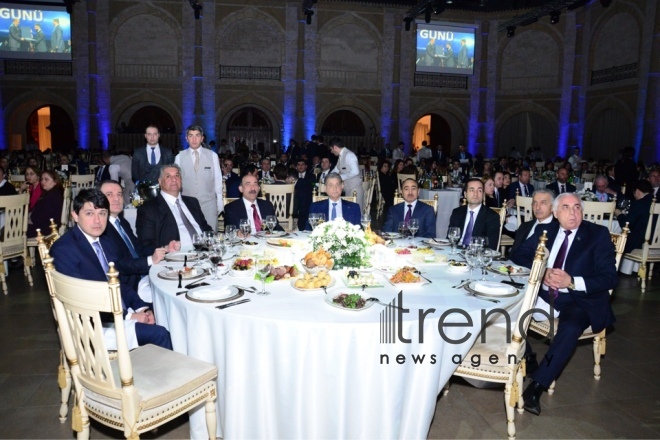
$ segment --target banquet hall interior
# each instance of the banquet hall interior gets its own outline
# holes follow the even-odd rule
[[[289,146],[320,134],[327,140],[338,135],[351,150],[395,148],[402,141],[405,155],[414,157],[424,141],[448,158],[455,155],[463,144],[472,155],[493,158],[532,151],[540,159],[569,158],[576,147],[589,162],[615,163],[625,148],[649,168],[660,161],[660,5],[657,0],[53,0],[4,1],[0,5],[0,63],[0,156],[37,151],[44,153],[130,152],[145,145],[144,128],[152,123],[160,127],[160,143],[176,151],[186,148],[186,126],[202,125],[207,142],[246,144],[261,154],[277,156]],[[515,414],[517,438],[660,438],[660,349],[660,294],[658,266],[643,292],[636,274],[621,274],[611,299],[617,322],[608,331],[600,381],[593,378],[592,340],[581,341],[552,394],[543,396],[543,415]],[[29,287],[20,267],[10,265],[7,279],[8,293],[0,297],[0,438],[73,438],[70,418],[60,424],[57,379],[60,348],[44,273],[39,260],[33,270],[34,285]],[[439,393],[427,438],[504,438],[506,432],[501,388],[484,389],[454,377],[448,394]],[[10,48],[3,10],[21,9],[22,30],[35,37],[31,22],[41,8],[60,18],[66,34],[60,51],[49,46],[41,53],[30,40]],[[190,423],[186,415],[142,436],[146,438],[190,438]],[[91,438],[122,438],[122,433],[91,422]],[[539,354],[545,352],[548,343],[533,334],[528,340]],[[50,23],[45,36],[52,42]]]

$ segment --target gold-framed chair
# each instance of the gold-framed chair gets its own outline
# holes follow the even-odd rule
[[[323,201],[324,200],[328,199],[329,196],[327,194],[321,195],[319,191],[317,190],[313,196],[313,202]],[[353,191],[353,195],[351,196],[341,196],[342,200],[348,201],[350,202],[357,203],[357,191]]]
[[[534,218],[532,206],[533,202],[533,197],[525,197],[518,195],[516,197],[516,203],[517,211],[516,215],[517,219],[517,227],[521,226],[523,222],[528,221]],[[507,205],[504,200],[503,206]]]
[[[150,344],[128,351],[124,327],[119,278],[119,274],[111,262],[107,282],[81,280],[58,273],[55,269],[52,257],[45,260],[45,271],[52,293],[52,298],[65,353],[70,366],[76,399],[72,419],[72,425],[79,438],[89,438],[89,418],[112,428],[122,430],[126,438],[138,438],[139,434],[153,429],[204,403],[209,438],[216,438],[216,390],[217,366],[168,350]],[[112,360],[105,346],[100,313],[112,313],[117,343],[117,359]]]
[[[587,182],[583,182],[583,188],[585,191],[589,190],[590,192],[593,188],[593,181],[585,181]]]
[[[402,194],[402,184],[404,180],[411,179],[417,181],[417,178],[415,174],[409,174],[397,173],[397,184],[398,192]]]
[[[272,184],[261,184],[261,190],[266,200],[270,201],[273,205],[278,221],[285,229],[287,231],[293,231],[293,207],[295,184],[284,184],[280,185]]]
[[[36,229],[37,233],[36,237],[27,239],[27,245],[30,257],[30,263],[33,268],[36,263],[36,255],[35,249],[39,248],[39,240],[40,236],[44,237],[40,229]],[[57,226],[57,225],[51,217],[49,228],[50,229],[49,234],[45,237],[49,238],[49,243],[48,248],[50,248],[50,244],[56,240],[61,235]],[[41,256],[42,262],[43,265],[43,256]],[[39,249],[39,253],[41,254],[41,249]]]
[[[581,176],[581,180],[584,182],[592,182],[595,180],[596,176],[596,174],[592,173],[583,173]]]
[[[430,206],[434,209],[434,213],[437,215],[438,206],[439,202],[439,197],[437,193],[436,192],[433,199],[417,199],[418,202],[421,202],[426,204]],[[397,192],[395,196],[393,204],[396,205],[405,202],[405,200],[400,192]]]
[[[4,261],[16,258],[23,258],[24,264],[24,274],[27,278],[30,286],[34,286],[31,271],[32,264],[28,253],[27,242],[28,215],[29,199],[29,193],[22,194],[0,197],[0,210],[4,211],[5,224],[3,230],[2,240],[0,243],[0,283],[6,296],[8,293]]]
[[[607,225],[608,231],[611,227],[616,207],[616,197],[611,202],[583,201],[583,220],[589,221],[600,225],[604,225],[603,221],[608,214]]]
[[[545,246],[547,237],[545,231],[540,238],[517,319],[506,328],[495,325],[488,325],[481,330],[485,333],[485,340],[479,337],[456,370],[452,375],[455,376],[494,383],[504,384],[504,399],[506,414],[508,438],[514,440],[516,435],[514,407],[519,413],[523,413],[523,379],[525,375],[525,366],[524,355],[526,342],[523,337],[527,332],[531,317],[530,311],[534,306],[546,267],[549,252]],[[476,366],[470,361],[475,355],[483,359],[491,359],[494,354],[499,360],[494,364],[490,362],[483,362]],[[444,389],[444,394],[448,394],[449,382]]]
[[[514,245],[514,240],[510,237],[506,235],[503,235],[503,229],[506,222],[507,213],[506,200],[504,200],[501,208],[491,207],[492,210],[497,213],[500,220],[499,237],[497,246],[493,249],[500,249],[503,256],[505,254],[505,247]]]
[[[374,192],[379,180],[377,176],[369,176],[364,179],[368,179],[369,183],[368,189],[364,195],[364,205],[363,214],[371,214],[371,209]]]
[[[660,221],[657,221],[654,229],[653,224],[654,217],[659,219],[660,213],[660,204],[654,200],[651,205],[649,218],[646,229],[644,242],[641,248],[635,249],[630,252],[625,254],[624,258],[638,262],[640,266],[637,273],[638,278],[641,282],[641,290],[643,294],[646,289],[646,282],[647,274],[649,282],[652,278],[652,274],[655,263],[660,262]]]
[[[71,184],[76,184],[76,189],[83,189],[90,188],[94,187],[95,174],[70,174],[69,179]]]
[[[606,350],[606,328],[595,334],[589,326],[578,339],[580,340],[589,339],[593,339],[593,349],[594,363],[593,372],[595,380],[599,380],[601,376],[601,368],[600,364],[601,356],[605,354]],[[550,320],[538,321],[532,320],[529,327],[529,330],[546,337],[553,336],[559,323],[558,318],[554,318],[552,323]],[[629,231],[627,223],[622,230],[622,234],[610,233],[611,240],[615,249],[615,258],[617,271],[623,254]],[[555,382],[553,382],[548,389],[548,394],[553,394],[555,389]],[[612,290],[609,291],[611,296]]]

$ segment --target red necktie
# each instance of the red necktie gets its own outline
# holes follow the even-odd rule
[[[255,204],[253,202],[252,206],[253,212],[253,218],[255,226],[255,233],[261,232],[262,228],[262,225],[261,220],[257,211]]]

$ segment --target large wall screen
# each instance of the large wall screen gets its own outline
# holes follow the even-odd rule
[[[475,36],[475,28],[418,22],[416,34],[416,47],[417,51],[416,68],[417,72],[472,75],[474,68]]]

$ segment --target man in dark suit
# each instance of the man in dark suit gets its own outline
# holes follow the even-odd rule
[[[275,210],[271,202],[257,198],[260,191],[260,186],[256,176],[247,173],[242,179],[239,187],[242,197],[237,200],[225,205],[225,226],[229,225],[233,225],[238,229],[240,226],[240,219],[248,219],[250,223],[252,234],[260,232],[264,229],[264,224],[265,218],[269,215],[276,215]],[[283,231],[278,221],[274,230]]]
[[[614,164],[606,167],[605,171],[605,175],[608,181],[608,187],[619,194],[621,193],[621,186],[617,183],[616,178],[615,172],[616,172]]]
[[[538,189],[533,193],[532,208],[533,214],[535,218],[523,223],[516,230],[514,243],[510,250],[512,254],[516,252],[520,245],[534,234],[537,227],[546,227],[542,226],[558,221],[553,217],[552,209],[554,198],[554,193],[550,190],[546,188],[544,189]]]
[[[382,229],[386,232],[398,232],[398,226],[400,222],[406,222],[412,219],[419,219],[419,229],[415,236],[430,238],[436,238],[436,217],[434,209],[430,206],[418,200],[419,192],[419,188],[417,182],[413,179],[406,179],[401,183],[404,202],[398,204],[393,206],[388,210],[387,217]]]
[[[608,186],[608,179],[604,176],[600,175],[595,178],[593,185],[593,191],[596,196],[598,201],[605,202],[609,202],[617,198],[621,198],[619,194]]]
[[[265,178],[270,181],[274,180],[274,176],[271,170],[271,162],[269,157],[267,157],[262,159],[260,163],[261,167],[258,173],[258,180],[261,182]]]
[[[452,159],[459,162],[463,173],[467,175],[469,171],[472,166],[472,154],[466,151],[465,145],[459,145],[459,150],[457,154]]]
[[[181,195],[181,184],[182,180],[180,170],[176,164],[162,166],[159,180],[160,192],[157,197],[145,203],[138,208],[136,223],[137,234],[140,245],[144,247],[146,254],[153,253],[156,248],[169,245],[171,241],[180,241],[183,247],[192,246],[192,236],[207,231],[213,230],[206,222],[199,203],[196,198]]]
[[[503,182],[504,176],[503,172],[498,170],[493,172],[493,178],[495,189],[494,187],[494,192],[493,196],[496,200],[496,207],[501,208],[504,201],[506,197],[505,191],[503,189]]]
[[[656,169],[650,171],[647,180],[651,183],[653,195],[656,201],[660,201],[660,190],[659,192],[660,184],[660,170]]]
[[[548,239],[546,246],[549,251],[548,268],[545,273],[536,308],[541,309],[543,303],[550,304],[550,317],[556,309],[559,313],[559,321],[554,338],[548,351],[541,361],[532,381],[523,394],[524,409],[538,416],[541,412],[540,397],[564,369],[575,349],[579,337],[590,325],[595,334],[614,323],[615,319],[610,303],[609,290],[615,287],[617,280],[617,272],[615,264],[615,252],[607,227],[583,220],[582,202],[574,193],[564,193],[555,198],[553,212],[559,223],[550,224],[547,228],[536,228],[535,234],[521,245],[515,254],[511,254],[511,259],[514,263],[531,268],[538,241],[543,231],[547,230]]]
[[[525,197],[531,197],[534,191],[534,187],[530,183],[531,173],[529,168],[525,167],[520,172],[518,178],[518,182],[515,182],[508,186],[507,201],[507,205],[509,208],[515,206],[516,200],[516,196],[519,195]]]
[[[95,176],[95,184],[99,185],[98,184],[107,180],[111,180],[110,169],[110,161],[111,155],[106,149],[102,153],[100,162],[99,166],[96,171]]]
[[[295,185],[294,194],[296,203],[296,211],[298,222],[298,229],[303,230],[306,228],[310,207],[312,203],[314,189],[316,181],[316,176],[312,173],[307,171],[307,165],[306,161],[302,159],[298,159],[296,167],[298,174],[298,178]]]
[[[154,183],[158,181],[161,167],[168,164],[174,163],[174,157],[171,150],[159,145],[159,129],[154,125],[148,125],[145,130],[146,147],[136,149],[133,154],[131,165],[131,177],[133,181],[149,182]]]
[[[73,201],[72,216],[77,225],[71,229],[54,243],[50,251],[57,271],[65,275],[82,279],[96,281],[107,281],[106,273],[109,269],[109,262],[118,262],[122,257],[111,240],[103,235],[107,225],[110,204],[104,194],[95,189],[82,189]],[[169,332],[163,327],[156,325],[151,305],[143,301],[130,285],[120,280],[121,294],[124,310],[129,348],[133,348],[138,345],[153,344],[172,350]]]
[[[463,172],[460,162],[457,160],[452,160],[452,167],[449,176],[451,180],[454,184],[464,184],[466,180],[467,174]]]
[[[352,224],[361,226],[361,212],[358,204],[341,199],[341,195],[344,187],[341,177],[338,173],[330,173],[326,178],[326,191],[328,198],[324,200],[312,203],[309,213],[321,213],[325,214],[326,219],[330,221],[338,218],[342,218]],[[306,230],[312,230],[311,226],[308,222]]]
[[[16,195],[18,193],[14,187],[10,182],[6,180],[5,169],[0,165],[0,196],[12,195]]]
[[[618,208],[615,212],[619,225],[623,228],[628,221],[630,232],[626,241],[625,252],[627,253],[633,250],[642,248],[644,241],[650,213],[650,208],[654,199],[653,194],[653,190],[649,181],[645,180],[641,180],[636,183],[634,193],[634,199],[630,205],[628,214],[622,214]],[[657,222],[657,215],[652,224],[653,231]]]
[[[123,216],[123,189],[118,181],[106,180],[99,185],[99,189],[107,198],[109,202],[109,224],[104,231],[103,235],[111,239],[116,247],[124,256],[116,264],[121,276],[125,278],[145,301],[151,302],[151,288],[139,290],[139,284],[142,277],[148,275],[151,264],[157,264],[164,259],[166,253],[180,250],[180,242],[172,240],[167,247],[158,247],[150,254],[150,249],[142,246],[135,235],[129,223]]]
[[[67,154],[61,154],[59,160],[61,164],[53,169],[59,174],[66,176],[67,180],[71,174],[77,174],[77,169],[75,165],[70,164],[69,158]]]
[[[329,157],[324,157],[321,159],[320,168],[321,166],[321,171],[316,177],[317,182],[320,183],[324,183],[327,176],[331,171],[332,167],[331,161]]]
[[[568,170],[562,167],[557,170],[556,177],[557,180],[547,185],[546,188],[552,191],[556,195],[558,195],[567,192],[572,193],[576,192],[576,187],[568,182]]]
[[[497,250],[500,232],[500,218],[498,214],[490,208],[482,205],[484,186],[480,178],[472,178],[465,184],[464,196],[467,200],[467,204],[454,209],[450,217],[449,227],[458,227],[461,231],[461,235],[460,244],[469,245],[471,237],[488,237],[488,247],[492,249]]]
[[[234,164],[232,159],[228,158],[223,160],[222,169],[222,173],[225,180],[226,194],[227,198],[240,198],[240,193],[239,188],[241,180],[240,176],[233,171]]]

